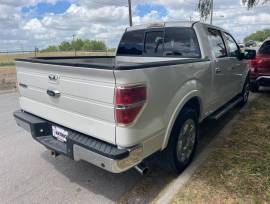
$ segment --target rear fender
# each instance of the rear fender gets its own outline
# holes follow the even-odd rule
[[[178,116],[182,110],[185,105],[192,99],[196,97],[197,98],[199,99],[200,105],[200,115],[203,115],[201,114],[203,110],[203,109],[201,101],[201,95],[200,91],[196,90],[193,90],[188,93],[183,97],[182,98],[175,108],[169,121],[169,123],[166,130],[165,135],[162,146],[162,150],[166,148],[171,134],[172,129]]]

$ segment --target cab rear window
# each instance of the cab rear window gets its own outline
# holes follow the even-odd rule
[[[121,40],[118,48],[117,55],[134,55],[136,56],[141,55],[143,54],[144,40],[144,36],[145,30],[137,30],[135,31],[125,32]]]
[[[201,53],[199,45],[196,34],[193,28],[171,27],[167,27],[169,28],[153,30],[149,29],[139,30],[126,32],[121,39],[117,53],[117,55],[122,56],[140,56],[163,57],[188,58],[201,58]]]

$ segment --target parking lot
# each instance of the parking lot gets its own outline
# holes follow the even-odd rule
[[[18,93],[0,94],[0,126],[1,130],[0,137],[0,157],[1,161],[0,172],[0,193],[1,203],[95,203],[113,203],[117,202],[130,203],[146,203],[155,199],[161,193],[165,186],[175,179],[175,176],[169,174],[162,168],[162,164],[159,163],[158,156],[155,156],[147,162],[152,170],[152,175],[144,177],[140,175],[133,169],[123,174],[112,174],[85,162],[75,162],[63,156],[55,158],[51,157],[48,150],[33,140],[29,134],[17,126],[13,118],[12,114],[18,107]],[[221,131],[237,114],[240,109],[236,108],[219,121],[207,121],[202,124],[198,155],[214,138],[219,136]]]

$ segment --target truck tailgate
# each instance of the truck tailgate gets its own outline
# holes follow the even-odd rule
[[[113,70],[105,69],[86,68],[47,64],[16,61],[18,85],[21,96],[20,101],[21,109],[35,115],[53,122],[60,125],[113,144],[115,144],[115,131],[114,108],[114,96],[115,80]],[[60,97],[55,97],[51,96],[46,92],[49,90],[60,91]]]

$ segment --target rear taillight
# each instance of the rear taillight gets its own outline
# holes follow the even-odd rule
[[[259,64],[263,62],[263,58],[262,57],[258,55],[259,56],[255,56],[257,57],[253,60],[252,59],[250,63],[252,70],[253,68],[256,73],[257,69],[257,68]]]
[[[255,59],[250,61],[250,63],[251,69],[250,67],[251,73],[251,78],[253,79],[257,77],[258,69],[258,65],[261,63],[262,59],[262,58],[258,56],[257,55]]]
[[[132,123],[136,118],[140,112],[146,100],[147,96],[146,85],[142,84],[141,85],[127,86],[120,86],[116,88],[115,95],[115,115],[116,123],[120,125],[127,125]]]

